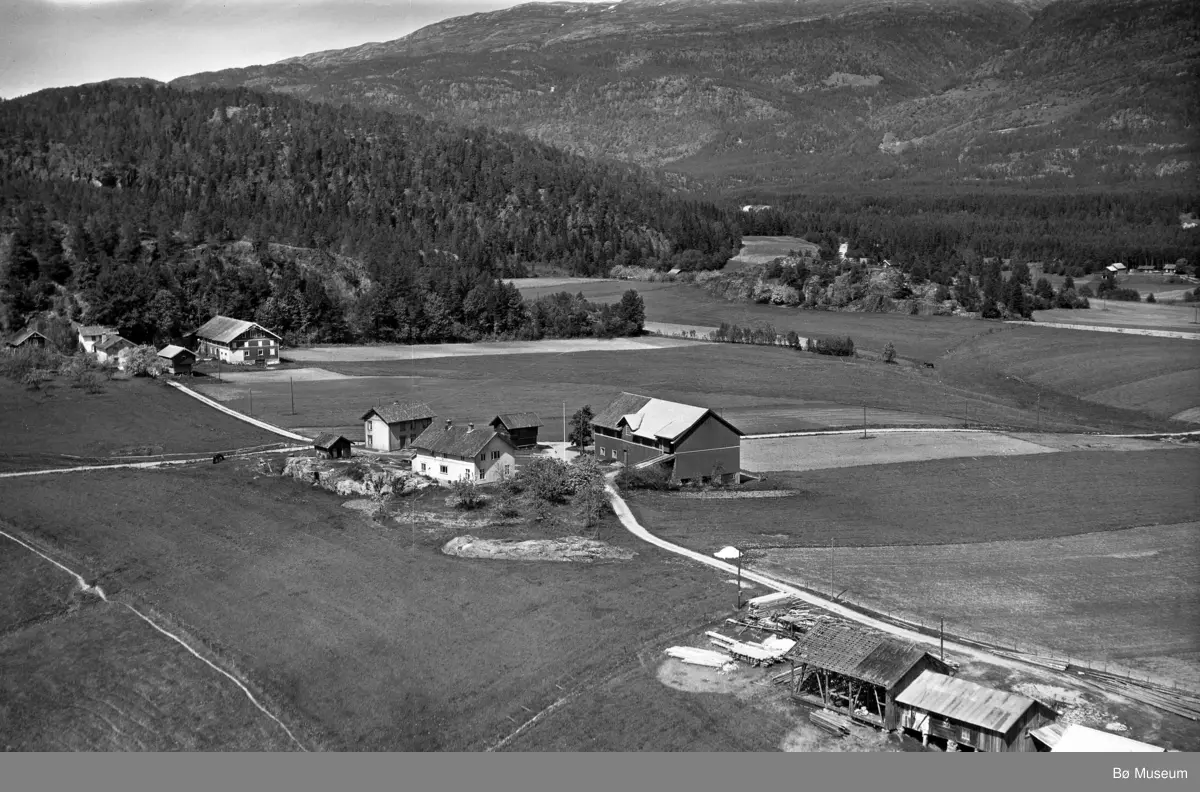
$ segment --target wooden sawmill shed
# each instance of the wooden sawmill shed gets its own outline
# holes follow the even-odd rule
[[[796,637],[797,644],[783,657],[792,665],[791,691],[793,697],[820,705],[889,731],[899,728],[899,713],[896,703],[896,695],[925,671],[947,673],[949,666],[916,644],[900,640],[870,628],[827,621]]]

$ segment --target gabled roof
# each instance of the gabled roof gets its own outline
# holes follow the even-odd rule
[[[353,444],[349,439],[341,435],[332,433],[322,433],[315,438],[313,442],[314,447],[321,450],[328,450],[340,441],[345,441],[346,443]]]
[[[1163,748],[1115,734],[1072,723],[1066,724],[1057,740],[1052,742],[1046,739],[1047,732],[1041,728],[1032,734],[1047,743],[1051,748],[1051,752],[1095,752],[1106,753],[1129,752],[1166,752]]]
[[[531,412],[521,412],[517,413],[503,414],[497,416],[488,424],[494,427],[499,423],[508,431],[512,431],[517,429],[534,428],[540,427],[544,425],[535,413]]]
[[[30,328],[23,331],[11,339],[8,343],[11,346],[19,346],[32,337],[35,336],[41,337],[43,340],[48,341],[45,335],[32,328]]]
[[[389,424],[407,421],[413,421],[436,417],[436,415],[427,404],[418,402],[394,402],[389,405],[378,405],[371,408],[359,419],[366,421],[372,414],[377,415]]]
[[[592,421],[596,425],[618,431],[624,426],[628,426],[633,435],[651,440],[676,440],[710,415],[738,434],[743,434],[723,418],[705,408],[627,393],[623,393]]]
[[[107,352],[114,349],[136,346],[133,343],[118,335],[113,334],[106,337],[95,344],[95,349],[99,351]]]
[[[194,335],[198,338],[221,343],[229,343],[250,329],[255,328],[273,337],[277,340],[281,340],[280,336],[255,322],[217,315],[211,319],[195,331]]]
[[[1035,700],[1021,695],[991,688],[965,680],[925,670],[895,698],[898,703],[933,713],[1004,735],[1031,707],[1039,705]]]
[[[116,333],[115,328],[101,325],[80,325],[76,328],[79,335],[84,336],[101,336]]]
[[[174,360],[177,357],[183,354],[187,354],[195,357],[195,353],[183,347],[176,345],[169,345],[157,352],[157,356],[162,358]]]
[[[494,438],[498,438],[511,448],[511,444],[505,435],[489,428],[477,428],[472,431],[466,426],[457,426],[431,425],[423,431],[421,435],[410,443],[410,447],[417,453],[426,452],[432,454],[439,454],[463,458],[471,458],[477,456]]]
[[[798,663],[802,662],[890,689],[929,653],[917,644],[901,641],[876,630],[855,625],[826,622],[797,637],[796,644],[784,657]],[[933,665],[944,668],[937,659],[930,656]]]

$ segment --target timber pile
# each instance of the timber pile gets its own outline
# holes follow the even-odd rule
[[[716,632],[710,631],[706,633],[712,643],[728,653],[734,658],[758,666],[770,665],[781,660],[784,655],[795,645],[795,641],[781,638],[772,635],[760,643],[747,643],[733,639]]]
[[[732,662],[730,657],[726,654],[709,650],[682,646],[667,648],[666,654],[689,664],[715,668],[723,668]]]
[[[788,606],[785,602],[785,607],[766,607],[748,612],[746,616],[736,619],[726,619],[727,623],[743,627],[784,635],[794,635],[798,633],[806,633],[820,623],[849,623],[840,617],[826,613],[817,608]]]
[[[850,721],[846,718],[826,710],[811,712],[809,718],[813,724],[834,735],[839,737],[848,735],[851,730]]]

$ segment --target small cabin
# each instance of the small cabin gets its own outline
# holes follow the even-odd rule
[[[189,350],[177,345],[169,345],[158,351],[157,356],[163,363],[169,373],[176,375],[191,375],[196,359],[196,354]]]
[[[510,441],[514,448],[519,449],[531,448],[537,446],[539,429],[543,424],[535,413],[529,412],[520,412],[518,413],[502,414],[495,417],[489,424],[494,430],[508,435]]]
[[[340,435],[331,433],[323,433],[316,438],[313,444],[317,456],[332,459],[351,458],[352,441]]]
[[[47,347],[49,343],[47,338],[41,333],[33,329],[27,329],[18,334],[6,343],[9,348],[43,348]]]

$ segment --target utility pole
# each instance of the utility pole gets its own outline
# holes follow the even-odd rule
[[[831,553],[830,556],[830,595],[831,601],[834,597],[834,539],[831,537],[830,548]]]
[[[220,359],[219,354],[216,359],[217,367],[217,374],[218,382],[221,382]]]
[[[294,401],[294,387],[293,378],[289,376],[289,387],[291,403],[291,414],[295,416]]]
[[[863,405],[863,439],[867,439],[867,408],[865,402]]]
[[[248,414],[251,418],[253,415],[253,406],[252,393],[252,389],[248,389],[249,399],[249,410]]]
[[[940,659],[944,661],[944,617],[941,617],[940,622],[940,628],[939,632],[940,638]]]
[[[570,443],[570,439],[567,434],[566,415],[566,406],[565,401],[562,404],[562,419],[564,440],[569,448]],[[564,460],[566,455],[564,451]]]
[[[1037,396],[1037,400],[1035,409],[1036,413],[1037,421],[1037,430],[1040,434],[1040,397],[1041,393],[1039,389]]]

